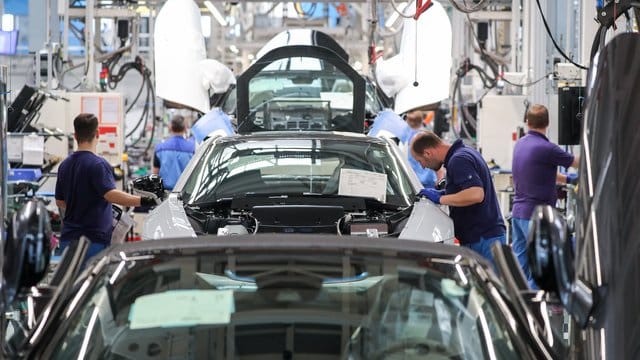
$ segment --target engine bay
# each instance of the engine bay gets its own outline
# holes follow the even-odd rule
[[[235,199],[229,203],[209,207],[189,206],[185,208],[190,223],[197,235],[235,235],[265,233],[293,233],[355,235],[373,237],[397,236],[403,227],[411,213],[411,207],[403,209],[376,209],[371,206],[367,207],[363,199],[349,198],[317,198],[315,204],[284,197],[276,199]]]

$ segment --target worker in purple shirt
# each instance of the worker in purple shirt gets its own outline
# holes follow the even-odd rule
[[[446,169],[446,186],[445,191],[428,188],[421,190],[419,194],[426,197],[436,204],[448,205],[454,225],[455,236],[459,240],[461,245],[476,251],[495,265],[491,250],[493,243],[506,243],[505,232],[505,227],[490,171],[486,163],[478,151],[467,146],[459,139],[452,144],[448,144],[431,131],[421,131],[416,134],[412,140],[410,146],[411,154],[423,167],[438,171],[443,165]]]
[[[512,162],[512,172],[515,191],[512,212],[512,248],[531,287],[536,288],[535,284],[532,279],[527,260],[526,247],[530,219],[535,206],[543,204],[555,206],[557,198],[556,183],[575,183],[577,179],[577,174],[573,173],[565,175],[558,172],[558,166],[577,168],[579,158],[561,149],[558,145],[550,142],[546,136],[549,119],[547,107],[536,104],[529,107],[526,116],[526,120],[529,130],[527,134],[516,142]]]

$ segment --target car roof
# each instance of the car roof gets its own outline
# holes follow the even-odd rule
[[[235,250],[272,252],[291,250],[317,252],[336,251],[334,252],[353,251],[357,253],[369,252],[378,253],[382,256],[399,256],[399,252],[407,256],[421,256],[464,263],[464,260],[474,263],[482,264],[485,268],[489,268],[488,262],[472,251],[466,248],[421,240],[415,240],[379,238],[369,238],[357,236],[342,236],[299,234],[258,234],[254,235],[220,236],[203,236],[194,238],[161,239],[125,243],[111,246],[102,252],[102,256],[94,257],[93,262],[97,261],[104,256],[112,256],[119,260],[137,256],[165,254],[186,255],[198,254],[203,251],[224,251]]]

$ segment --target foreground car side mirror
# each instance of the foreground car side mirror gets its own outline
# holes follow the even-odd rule
[[[132,181],[132,185],[135,192],[141,195],[146,196],[154,196],[161,200],[163,200],[165,196],[165,191],[162,178],[155,174],[152,174],[137,178]]]
[[[527,254],[530,267],[533,278],[541,289],[557,294],[566,310],[571,314],[580,326],[585,327],[595,306],[595,293],[591,287],[576,277],[574,266],[574,254],[573,245],[568,235],[566,222],[553,207],[546,205],[539,205],[534,210],[528,236]]]
[[[7,242],[5,246],[5,256],[3,269],[4,283],[4,305],[12,303],[20,291],[34,286],[42,280],[47,272],[51,254],[50,243],[52,232],[48,213],[44,204],[34,198],[13,214],[13,218],[9,225]]]

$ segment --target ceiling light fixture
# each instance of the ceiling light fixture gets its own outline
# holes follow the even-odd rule
[[[393,13],[390,16],[385,23],[385,27],[389,28],[392,27],[398,18],[399,17],[399,13],[394,9]],[[408,2],[403,2],[398,4],[397,8],[404,14],[404,13],[407,8],[408,4]]]
[[[227,22],[219,11],[213,4],[211,1],[207,0],[203,2],[205,3],[204,4],[218,22],[222,27],[226,27],[228,25]]]

